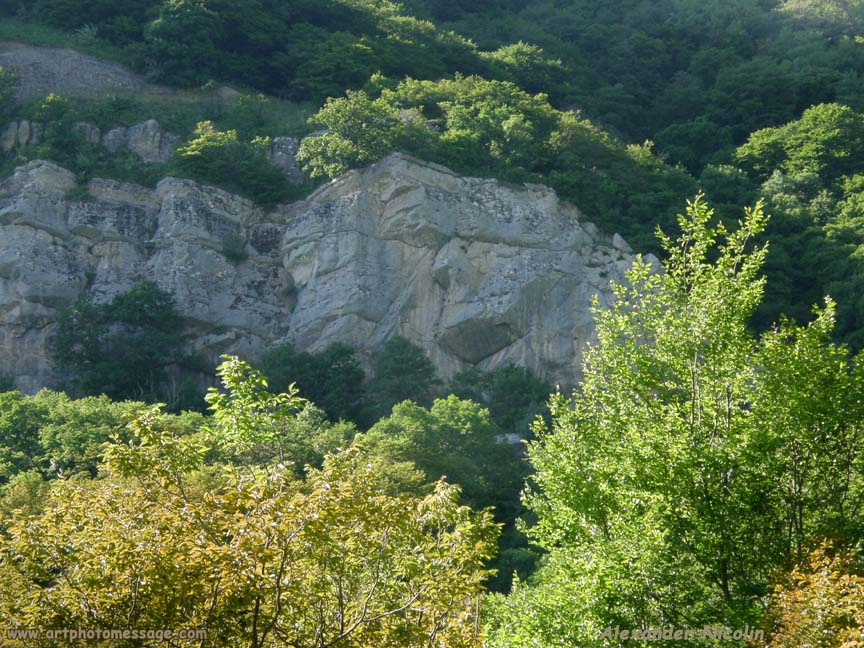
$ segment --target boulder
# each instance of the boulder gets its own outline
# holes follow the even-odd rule
[[[290,180],[296,183],[303,183],[306,179],[305,174],[301,171],[297,162],[296,157],[301,139],[290,137],[276,137],[272,139],[269,155],[269,159],[271,163],[282,171],[283,175]]]

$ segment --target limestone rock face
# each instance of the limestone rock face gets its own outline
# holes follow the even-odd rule
[[[29,145],[38,143],[41,137],[43,129],[42,124],[24,119],[19,122],[8,122],[0,131],[0,151],[8,153],[15,149]]]
[[[168,161],[172,156],[180,140],[179,136],[163,131],[156,120],[151,119],[129,127],[118,127],[110,130],[102,137],[102,142],[109,152],[114,153],[123,149],[127,149],[145,162],[159,163]]]
[[[552,190],[540,186],[506,187],[496,181],[459,177],[445,168],[394,154],[372,166],[350,173],[319,189],[308,199],[264,213],[248,201],[218,189],[168,177],[153,190],[109,180],[92,180],[88,188],[93,200],[82,202],[65,197],[75,186],[74,175],[48,162],[34,162],[16,170],[0,187],[0,370],[15,376],[18,387],[29,391],[63,382],[50,363],[48,347],[58,309],[85,293],[103,302],[144,279],[174,293],[187,325],[187,347],[206,362],[215,363],[222,352],[253,358],[270,343],[293,342],[301,350],[319,351],[338,341],[352,345],[367,359],[391,337],[400,334],[423,346],[444,377],[471,366],[492,369],[511,362],[526,365],[551,382],[571,386],[578,379],[581,353],[593,334],[589,302],[594,294],[607,303],[610,279],[621,280],[633,256],[624,240],[599,233],[574,207],[560,202]]]
[[[280,170],[287,179],[294,182],[301,183],[307,179],[299,167],[296,157],[301,139],[292,137],[274,137],[269,152],[269,161]]]
[[[112,128],[103,135],[98,127],[88,122],[79,122],[73,125],[74,132],[90,144],[102,144],[111,153],[128,150],[145,162],[158,163],[169,161],[180,141],[179,136],[163,131],[156,120],[151,119],[132,126]],[[7,153],[27,145],[39,143],[45,125],[40,123],[23,120],[8,123],[0,129],[0,151]]]

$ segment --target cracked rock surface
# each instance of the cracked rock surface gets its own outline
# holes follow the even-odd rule
[[[348,174],[320,188],[306,200],[264,212],[246,199],[186,180],[166,177],[154,190],[109,180],[90,181],[88,202],[67,198],[76,185],[73,174],[49,162],[37,161],[17,169],[0,187],[0,369],[16,377],[16,386],[30,393],[44,386],[62,386],[64,380],[51,366],[48,350],[57,311],[84,293],[104,302],[142,280],[151,280],[174,294],[186,323],[187,347],[204,362],[215,363],[221,353],[234,353],[252,359],[267,345],[290,341],[300,350],[319,351],[338,341],[354,346],[366,360],[390,337],[401,334],[424,348],[444,378],[472,365],[489,370],[511,363],[525,365],[550,382],[570,387],[578,380],[581,354],[593,335],[590,303],[595,294],[603,306],[610,298],[609,280],[621,281],[634,256],[622,237],[603,234],[548,188],[532,185],[515,189],[490,179],[463,178],[440,166],[395,153],[376,164]]]

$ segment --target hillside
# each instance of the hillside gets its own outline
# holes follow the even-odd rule
[[[170,89],[149,83],[140,76],[119,65],[66,48],[41,47],[23,43],[4,41],[0,43],[0,65],[16,77],[14,98],[19,101],[42,98],[51,93],[67,96],[97,96],[109,94],[120,94],[154,92],[167,93]]]
[[[0,0],[0,630],[28,645],[55,645],[73,627],[117,648],[168,643],[179,648],[602,648],[665,638],[699,648],[743,641],[757,648],[846,648],[864,639],[864,83],[864,0],[105,0]]]
[[[774,244],[768,260],[769,294],[754,323],[763,329],[783,313],[803,321],[825,292],[840,296],[839,336],[857,347],[864,341],[864,307],[858,301],[862,278],[856,237],[838,238],[830,217],[803,212],[781,197],[800,190],[782,189],[740,162],[738,151],[758,130],[794,122],[813,105],[840,104],[859,114],[864,108],[858,88],[864,69],[864,48],[857,36],[862,22],[859,4],[835,1],[704,3],[670,0],[659,3],[627,1],[598,12],[592,3],[471,3],[419,1],[403,4],[349,0],[280,6],[257,0],[246,3],[197,2],[81,3],[41,0],[34,3],[8,3],[0,12],[14,17],[0,31],[43,43],[85,48],[131,65],[149,80],[194,89],[178,102],[116,94],[112,100],[73,101],[76,120],[96,122],[103,128],[155,119],[183,139],[193,139],[196,121],[211,120],[220,133],[235,129],[241,142],[265,136],[297,135],[319,127],[350,134],[323,143],[305,162],[326,176],[330,155],[339,158],[331,171],[361,166],[397,149],[471,175],[547,184],[604,228],[621,233],[636,249],[659,253],[654,228],[674,233],[684,199],[701,189],[728,221],[760,196],[779,196],[768,207],[774,217],[768,233]],[[129,163],[103,163],[99,150],[76,156],[46,152],[19,154],[18,163],[46,156],[80,173],[154,183],[168,172],[216,183],[270,205],[307,192],[265,189],[267,169],[255,163],[243,173],[224,172],[219,163],[189,164],[183,169],[131,169]],[[805,203],[824,195],[838,209],[856,199],[816,163],[814,180],[800,179],[778,167],[787,186],[806,185]],[[389,130],[346,120],[346,110],[402,126]],[[305,124],[327,97],[343,98],[312,125]],[[240,95],[224,95],[214,92],[219,83],[234,83]],[[17,117],[39,117],[33,104],[17,111]],[[282,99],[258,97],[256,90]]]

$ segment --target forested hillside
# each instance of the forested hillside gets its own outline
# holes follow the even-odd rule
[[[812,106],[835,103],[858,115],[864,109],[862,9],[857,2],[686,2],[547,3],[369,2],[350,0],[323,2],[95,2],[6,0],[0,11],[19,22],[8,23],[5,32],[80,45],[130,64],[155,81],[189,88],[212,81],[233,83],[251,93],[241,106],[224,110],[198,106],[198,116],[238,131],[241,140],[284,133],[286,120],[302,130],[292,110],[255,102],[254,91],[301,103],[312,112],[328,98],[341,99],[318,114],[308,128],[328,127],[324,141],[308,143],[305,160],[314,176],[334,175],[399,148],[448,165],[462,173],[548,183],[595,220],[622,234],[636,249],[655,250],[654,227],[671,231],[683,197],[702,189],[721,209],[733,213],[759,196],[781,191],[776,185],[763,186],[776,170],[784,174],[784,195],[799,194],[808,205],[821,191],[847,204],[858,192],[839,190],[837,171],[818,163],[788,167],[771,157],[754,168],[737,150],[760,130],[795,122]],[[861,271],[849,237],[842,238],[818,215],[774,201],[767,302],[759,319],[763,326],[783,312],[800,318],[822,292],[859,294]],[[239,174],[220,172],[216,163],[188,161],[183,171],[228,184],[268,203],[298,194],[274,189],[249,143],[247,170]],[[82,107],[77,117],[122,120],[143,112],[118,98],[108,105]],[[839,332],[852,344],[860,345],[861,305],[841,299]],[[821,124],[796,137],[802,147],[819,147],[846,126],[831,121],[827,107]],[[178,116],[176,108],[166,116],[194,141],[195,109]],[[855,138],[844,142],[850,179],[863,152]],[[800,269],[813,256],[831,260],[804,281]],[[198,140],[211,147],[228,145],[230,139],[204,134]],[[39,32],[34,23],[63,31]]]
[[[864,364],[857,352],[864,347],[864,3],[859,0],[403,0],[0,0],[0,39],[71,48],[122,64],[162,89],[157,92],[22,96],[15,75],[0,69],[0,126],[9,122],[0,173],[39,159],[52,160],[76,176],[64,199],[92,200],[86,182],[100,176],[152,187],[167,174],[218,186],[247,198],[258,215],[308,195],[319,185],[398,151],[469,176],[547,185],[610,235],[617,232],[638,252],[657,254],[665,271],[637,259],[607,310],[595,303],[596,340],[584,356],[584,379],[570,398],[520,366],[439,376],[423,349],[396,335],[363,364],[352,347],[338,344],[314,353],[284,343],[261,351],[254,366],[226,356],[206,397],[194,382],[176,383],[182,372],[213,372],[183,348],[176,297],[145,281],[100,302],[86,295],[60,308],[49,352],[69,391],[0,392],[0,633],[5,628],[207,628],[207,640],[178,638],[172,645],[318,648],[615,646],[648,633],[714,627],[748,629],[750,645],[847,647],[864,641],[864,454]],[[101,136],[155,118],[169,150],[143,158]],[[296,136],[291,175],[274,163],[274,141]],[[238,267],[246,261],[245,242],[227,237],[220,254]],[[711,638],[690,634],[681,645],[717,645]],[[0,279],[15,281],[14,263],[0,266]],[[120,639],[98,645],[145,645]]]

